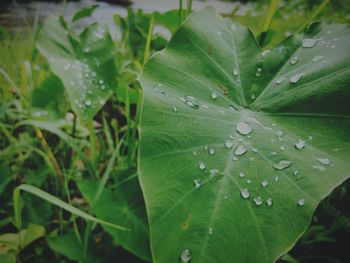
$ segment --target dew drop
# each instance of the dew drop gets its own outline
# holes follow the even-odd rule
[[[240,156],[246,153],[247,152],[247,148],[243,145],[238,145],[240,146],[237,146],[234,152],[234,153],[236,156]]]
[[[295,148],[299,150],[303,149],[305,146],[305,141],[301,140],[298,140],[295,144]]]
[[[251,179],[247,179],[246,182],[247,184],[251,184],[252,183]]]
[[[210,177],[212,178],[218,175],[219,171],[218,169],[211,169],[210,172]]]
[[[199,163],[199,168],[200,170],[204,170],[206,167],[205,163],[202,161]]]
[[[305,48],[311,48],[315,46],[315,45],[318,41],[318,39],[306,38],[307,39],[303,39],[302,43],[302,47]]]
[[[91,100],[86,100],[85,103],[86,106],[91,106],[92,104]]]
[[[232,159],[233,161],[237,161],[239,159],[235,156],[233,156]]]
[[[245,199],[249,198],[250,196],[249,190],[247,188],[243,188],[241,191],[241,196]]]
[[[268,56],[267,55],[272,51],[269,50],[265,50],[261,53],[262,57]]]
[[[327,158],[316,158],[322,165],[327,166],[331,164],[331,160]]]
[[[208,235],[213,235],[213,231],[212,227],[209,227],[208,230]]]
[[[195,188],[199,189],[201,186],[201,180],[199,179],[195,179],[194,182]]]
[[[210,155],[214,155],[215,153],[215,152],[214,148],[209,148],[208,151]]]
[[[295,56],[291,58],[290,63],[292,65],[294,65],[298,63],[300,59],[298,58],[300,57]]]
[[[197,156],[198,155],[196,151],[194,151],[192,152],[193,156]]]
[[[252,150],[254,153],[258,153],[259,150],[256,148],[252,148]]]
[[[298,73],[294,75],[290,78],[290,83],[296,83],[303,77],[304,73]]]
[[[287,168],[291,166],[292,166],[293,163],[290,161],[286,160],[283,160],[279,161],[280,162],[274,164],[273,167],[274,169],[278,170],[282,170]]]
[[[268,206],[272,206],[272,198],[268,198],[267,197],[266,202]]]
[[[259,196],[257,198],[256,196],[253,200],[256,205],[259,206],[263,203],[263,199]]]
[[[99,84],[103,85],[104,84],[104,80],[102,79],[100,79],[99,82]]]
[[[275,135],[276,136],[280,138],[284,136],[285,134],[283,131],[279,130],[274,133]]]
[[[274,182],[277,183],[279,181],[279,177],[277,176],[274,177]]]
[[[161,94],[165,94],[165,92],[163,88],[161,88],[162,85],[158,83],[158,84],[153,87],[153,90]],[[103,83],[103,80],[100,80],[99,83],[100,84],[104,84]],[[102,83],[100,83],[101,81],[102,81]]]
[[[281,145],[283,146],[280,146],[280,150],[283,151],[285,151],[285,146]]]
[[[318,165],[313,165],[313,169],[321,171],[325,171],[325,170],[324,166]]]
[[[185,263],[190,262],[192,256],[191,255],[191,251],[188,249],[184,249],[181,253],[180,257],[181,261],[181,262]]]
[[[177,113],[178,112],[178,108],[175,106],[173,106],[173,111]]]
[[[312,62],[316,63],[316,62],[320,61],[323,57],[323,56],[318,55],[316,56],[312,59]]]
[[[237,71],[239,70],[235,69],[233,71],[233,75],[236,76],[237,76],[239,72]]]
[[[216,92],[214,92],[216,91],[212,92],[211,97],[213,100],[216,100],[218,96]]]
[[[199,108],[198,102],[196,98],[191,96],[186,96],[182,98],[181,97],[181,101],[185,103],[188,106],[192,108],[197,109]]]
[[[244,122],[239,122],[238,124],[237,122],[236,129],[239,133],[243,135],[247,135],[251,133],[252,132],[252,128],[248,123]]]
[[[256,96],[253,92],[250,97],[253,101],[254,100],[256,99]]]
[[[300,206],[304,206],[305,202],[305,200],[303,199],[299,199],[297,202],[298,205]]]
[[[269,186],[268,185],[268,181],[267,180],[263,180],[262,182],[262,186],[265,187]]]
[[[225,147],[229,149],[232,148],[233,144],[231,141],[226,141],[225,143]]]
[[[275,83],[278,84],[280,84],[286,80],[286,78],[284,77],[279,77],[276,81]]]
[[[239,172],[239,177],[241,178],[245,177],[245,173],[243,172]]]
[[[257,77],[260,77],[262,74],[262,68],[260,67],[258,67],[255,73],[256,78]]]

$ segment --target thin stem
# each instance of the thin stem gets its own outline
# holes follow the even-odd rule
[[[179,0],[179,27],[182,23],[183,17],[182,19],[183,13],[183,0]]]
[[[143,63],[144,66],[149,56],[150,51],[150,47],[153,33],[154,19],[154,14],[152,14],[149,27],[146,43],[144,54]]]
[[[192,0],[187,0],[186,16],[187,18],[189,16],[192,10]]]

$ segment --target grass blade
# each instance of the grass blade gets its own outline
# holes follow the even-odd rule
[[[120,230],[131,231],[124,227],[104,221],[94,217],[79,209],[69,204],[50,194],[36,187],[26,184],[22,184],[15,189],[13,195],[14,206],[15,218],[15,222],[19,230],[21,226],[20,203],[20,192],[21,190],[32,194],[46,201],[67,211],[86,220],[96,223],[115,228]]]

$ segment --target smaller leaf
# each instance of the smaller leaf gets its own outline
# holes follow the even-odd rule
[[[32,94],[32,106],[37,107],[41,107],[41,108],[45,107],[55,100],[60,96],[61,96],[64,91],[64,88],[61,81],[56,75],[52,74],[49,74],[51,75],[47,78],[35,89],[34,90]]]
[[[28,228],[20,231],[21,249],[23,249],[32,243],[36,240],[44,236],[45,236],[45,229],[43,226],[34,224],[29,224]]]
[[[92,5],[92,6],[84,8],[75,13],[72,19],[73,23],[74,22],[83,18],[91,16],[94,11],[100,6],[98,5]]]
[[[54,236],[47,238],[47,242],[50,248],[56,252],[65,256],[71,260],[82,262],[96,262],[97,259],[92,257],[89,253],[87,254],[85,253],[83,248],[76,238],[73,232],[74,231],[70,231],[64,235]]]

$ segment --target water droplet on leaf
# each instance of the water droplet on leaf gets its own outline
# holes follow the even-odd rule
[[[331,160],[327,158],[316,158],[322,165],[327,166],[331,164]]]
[[[255,73],[256,78],[257,77],[260,77],[262,74],[262,68],[260,67],[258,67]]]
[[[91,99],[90,101],[89,99],[85,101],[85,105],[87,106],[91,106],[92,104]]]
[[[250,196],[249,190],[247,188],[243,188],[241,191],[241,196],[245,199],[249,198]]]
[[[305,200],[303,199],[299,199],[297,202],[298,205],[300,206],[304,206],[305,202]]]
[[[298,58],[300,57],[295,56],[291,58],[290,63],[292,65],[294,65],[298,63],[300,59]]]
[[[246,153],[247,152],[247,148],[243,145],[238,145],[240,146],[237,146],[234,152],[234,153],[236,156],[240,156]]]
[[[290,82],[292,83],[296,83],[303,77],[304,73],[298,73],[294,75],[290,78]]]
[[[211,97],[213,100],[216,100],[218,96],[216,92],[214,92],[216,91],[212,92]]]
[[[219,172],[218,169],[211,169],[210,172],[210,177],[212,178],[216,176],[216,174],[217,176]]]
[[[194,182],[195,188],[199,189],[201,185],[201,180],[199,179],[195,179]]]
[[[208,231],[208,235],[213,235],[213,231],[212,227],[209,227]]]
[[[252,128],[248,123],[244,122],[239,122],[238,124],[237,122],[236,129],[239,133],[243,135],[247,135],[251,133],[252,132]]]
[[[181,261],[181,262],[186,263],[190,261],[192,256],[191,255],[191,251],[188,249],[184,249],[181,253],[180,257]]]
[[[268,206],[272,206],[272,198],[268,198],[267,197],[266,202]]]
[[[305,48],[311,48],[315,46],[315,45],[318,41],[318,39],[306,38],[307,39],[303,39],[302,43],[302,47]]]
[[[205,163],[202,161],[199,163],[199,168],[200,170],[204,170],[206,167]]]
[[[282,170],[287,168],[291,166],[292,166],[293,163],[290,161],[286,160],[283,160],[279,161],[280,162],[274,164],[273,167],[274,168],[277,170]]]
[[[188,106],[192,108],[197,109],[199,108],[199,106],[198,102],[196,98],[192,96],[186,96],[182,98],[181,97],[181,101],[185,103]]]
[[[263,180],[262,182],[262,186],[265,187],[269,186],[268,185],[268,181],[267,180]]]
[[[225,147],[229,149],[232,148],[233,144],[231,141],[226,141],[225,143]]]
[[[253,200],[256,205],[259,206],[263,203],[263,199],[259,196],[257,198],[256,196]]]
[[[286,78],[284,77],[279,77],[276,81],[275,83],[278,84],[280,84],[286,80]]]
[[[305,141],[301,140],[297,141],[295,144],[295,148],[299,150],[303,149],[305,146]]]

